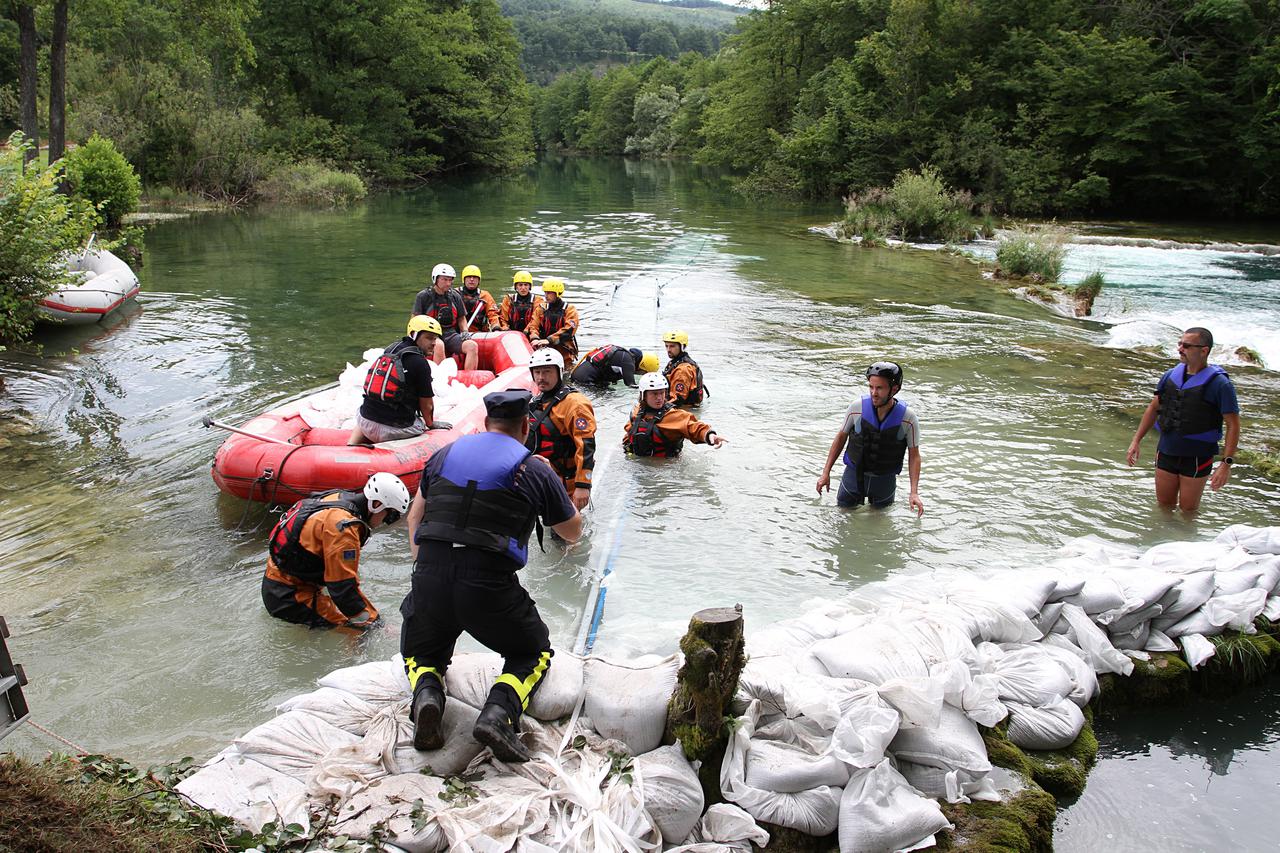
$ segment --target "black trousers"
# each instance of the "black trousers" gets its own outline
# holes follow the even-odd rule
[[[421,547],[412,577],[411,591],[402,603],[401,651],[411,685],[416,689],[423,678],[437,678],[442,686],[458,637],[464,631],[504,658],[504,668],[486,699],[505,708],[512,723],[518,720],[549,669],[552,652],[548,630],[535,605],[506,560],[474,547],[456,548],[449,543],[428,542]]]

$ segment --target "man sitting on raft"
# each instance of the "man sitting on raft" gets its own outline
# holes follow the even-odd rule
[[[442,329],[442,345],[438,345],[432,359],[437,364],[442,362],[444,357],[462,353],[464,360],[463,369],[474,370],[478,367],[478,346],[470,337],[470,331],[463,296],[451,286],[456,274],[450,265],[442,263],[432,269],[432,284],[418,293],[414,301],[413,316],[424,315],[436,318]]]
[[[918,447],[918,423],[914,412],[895,398],[902,387],[902,368],[894,362],[876,362],[866,369],[869,394],[852,404],[846,412],[844,423],[832,442],[824,468],[817,481],[817,491],[829,490],[831,470],[843,447],[845,468],[837,495],[837,504],[842,507],[856,507],[869,500],[873,507],[887,507],[895,501],[897,475],[902,471],[904,457],[909,455],[910,505],[921,517],[925,507],[918,493],[920,458]]]
[[[435,421],[431,371],[427,358],[434,349],[442,328],[434,318],[424,315],[411,318],[404,338],[387,347],[369,369],[364,384],[364,397],[347,445],[368,445],[417,436],[429,428],[449,428],[448,424]]]

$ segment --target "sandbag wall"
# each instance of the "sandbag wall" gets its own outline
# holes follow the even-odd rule
[[[1086,723],[1081,709],[1097,694],[1099,673],[1126,675],[1151,651],[1181,651],[1194,669],[1214,653],[1208,638],[1229,629],[1250,633],[1258,616],[1280,617],[1280,529],[1234,526],[1211,542],[1162,544],[1144,552],[1086,537],[1066,545],[1057,559],[1041,567],[985,573],[939,573],[902,577],[865,587],[841,603],[823,605],[801,616],[747,635],[748,662],[736,697],[741,718],[721,771],[724,796],[758,819],[820,836],[838,831],[841,853],[906,849],[931,844],[933,834],[949,825],[937,803],[1000,799],[978,724],[990,726],[1008,718],[1008,738],[1028,750],[1062,749],[1072,744]]]
[[[1128,674],[1145,651],[1180,649],[1194,667],[1213,652],[1207,638],[1228,629],[1250,631],[1257,616],[1280,617],[1280,529],[1236,526],[1209,542],[1162,545],[1143,552],[1087,537],[1068,544],[1057,559],[1040,567],[985,573],[938,573],[903,577],[862,588],[843,601],[747,634],[748,662],[740,681],[734,727],[719,779],[726,802],[706,810],[697,774],[678,746],[659,746],[679,662],[676,656],[619,663],[558,652],[523,724],[535,760],[521,767],[498,764],[469,734],[501,662],[495,654],[458,655],[447,675],[446,747],[426,753],[413,750],[408,687],[399,658],[337,670],[321,679],[317,690],[281,703],[278,716],[243,736],[177,787],[189,799],[258,831],[268,821],[306,825],[325,811],[328,830],[355,838],[383,837],[391,850],[521,850],[748,851],[770,837],[757,823],[766,821],[817,836],[838,832],[841,852],[911,849],[948,826],[938,803],[1001,797],[978,727],[1008,719],[1009,740],[1028,750],[1059,749],[1074,742],[1085,722],[1081,708],[1097,694],[1099,673]]]

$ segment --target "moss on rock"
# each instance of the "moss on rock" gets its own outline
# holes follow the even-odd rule
[[[1077,797],[1083,792],[1088,774],[1096,762],[1098,750],[1098,743],[1092,727],[1092,715],[1086,708],[1086,723],[1077,739],[1065,749],[1052,751],[1026,751],[1025,755],[1032,768],[1032,778],[1052,795],[1062,798]]]
[[[1236,454],[1236,459],[1258,473],[1267,478],[1280,480],[1280,453],[1263,450],[1257,450],[1239,449]]]
[[[766,822],[760,820],[759,825],[769,833],[770,837],[767,847],[761,848],[753,843],[753,850],[767,850],[767,853],[837,853],[839,846],[836,832],[820,838],[809,835],[797,830]]]
[[[1106,674],[1099,676],[1100,692],[1097,702],[1099,710],[1106,715],[1123,708],[1159,704],[1185,700],[1191,693],[1190,667],[1178,653],[1152,652],[1148,661],[1135,660],[1133,673],[1128,676]]]
[[[1045,853],[1052,850],[1052,834],[1057,808],[1054,797],[1038,786],[1032,784],[1006,801],[996,802],[977,801],[967,804],[941,804],[944,814],[955,828],[939,834],[937,850],[962,850],[974,853]]]

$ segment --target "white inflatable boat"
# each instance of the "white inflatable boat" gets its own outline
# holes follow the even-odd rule
[[[77,284],[61,288],[41,300],[40,306],[46,319],[60,323],[85,324],[98,322],[136,296],[139,290],[139,281],[131,268],[122,260],[108,251],[90,250],[80,255],[72,256],[67,263],[68,268],[82,280]]]

